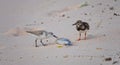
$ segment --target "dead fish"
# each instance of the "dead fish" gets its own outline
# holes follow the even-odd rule
[[[69,39],[65,38],[58,38],[56,41],[57,44],[66,45],[70,46],[71,45],[72,45],[71,41]]]

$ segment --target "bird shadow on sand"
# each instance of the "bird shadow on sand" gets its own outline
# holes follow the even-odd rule
[[[104,34],[98,35],[96,35],[88,34],[87,39],[88,40],[100,38],[106,36]]]

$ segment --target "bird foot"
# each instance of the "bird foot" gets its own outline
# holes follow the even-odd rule
[[[40,47],[36,45],[35,47]]]
[[[86,40],[86,37],[83,39]]]
[[[80,39],[80,38],[76,40],[78,41],[82,40]]]

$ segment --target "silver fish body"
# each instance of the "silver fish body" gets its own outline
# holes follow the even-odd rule
[[[72,45],[71,41],[69,39],[65,38],[58,38],[56,41],[57,44],[66,45],[70,46],[71,45]]]

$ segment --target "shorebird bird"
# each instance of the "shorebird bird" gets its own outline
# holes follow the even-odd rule
[[[41,40],[40,41],[43,46],[45,46],[47,45],[43,43],[42,40],[45,39],[50,38],[48,37],[52,37],[59,38],[51,32],[48,32],[44,30],[38,30],[34,31],[27,31],[25,32],[30,33],[38,37],[35,39],[35,47],[38,47],[37,42],[37,40]]]
[[[82,22],[82,20],[78,20],[77,22],[72,25],[76,25],[76,28],[79,33],[79,36],[78,41],[82,40],[81,39],[81,33],[84,33],[85,34],[85,38],[84,38],[86,41],[86,34],[89,29],[90,28],[88,23],[86,22]]]

